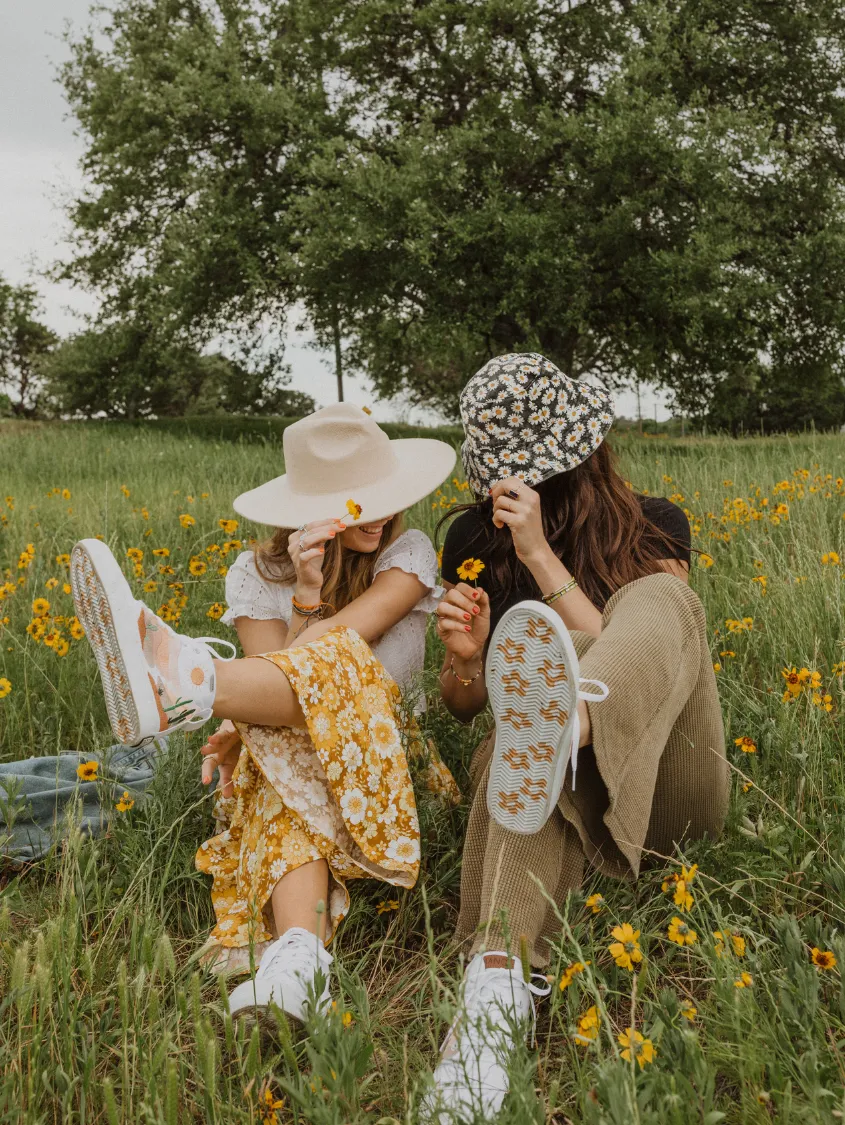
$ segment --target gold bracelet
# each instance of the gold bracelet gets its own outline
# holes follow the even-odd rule
[[[560,598],[572,590],[578,587],[578,581],[573,577],[557,590],[549,594],[542,597],[542,601],[547,605],[551,605]]]
[[[465,687],[469,686],[479,678],[483,670],[483,661],[477,673],[472,678],[466,679],[460,676],[454,669],[454,657],[451,657],[450,661],[449,670],[456,679]]]

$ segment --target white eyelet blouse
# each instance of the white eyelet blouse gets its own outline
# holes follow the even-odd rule
[[[424,663],[427,615],[434,611],[445,591],[437,582],[437,558],[430,540],[421,530],[411,529],[402,533],[383,552],[376,563],[374,575],[395,568],[416,575],[429,590],[407,615],[371,644],[372,651],[402,690],[418,696],[414,711],[424,710],[425,702],[419,682]],[[245,617],[255,620],[281,620],[290,625],[294,586],[268,582],[258,574],[252,550],[240,554],[226,576],[226,596],[228,608],[220,621],[233,627],[238,617]]]

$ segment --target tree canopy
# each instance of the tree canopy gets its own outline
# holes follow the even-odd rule
[[[841,353],[845,334],[845,218],[843,211],[845,8],[831,0],[415,0],[117,0],[100,33],[77,37],[62,81],[86,142],[87,189],[72,208],[76,247],[63,275],[98,288],[113,321],[143,315],[172,340],[206,341],[222,329],[279,334],[298,301],[321,339],[346,341],[346,362],[368,373],[382,395],[402,391],[454,414],[458,390],[478,365],[503,350],[540,349],[570,374],[593,374],[614,385],[640,379],[669,388],[686,413],[738,406],[730,388],[743,386],[746,426],[810,381],[822,388],[828,424],[845,420]]]
[[[220,353],[202,354],[188,344],[162,342],[155,334],[132,323],[121,323],[98,329],[93,328],[66,339],[53,352],[43,366],[48,410],[63,415],[132,420],[148,416],[165,417],[205,414],[307,414],[315,408],[313,398],[285,388],[286,375],[271,367],[253,369]]]
[[[0,413],[26,417],[38,411],[43,389],[41,374],[42,365],[59,338],[38,319],[41,309],[36,289],[29,284],[13,285],[0,277],[0,393]]]

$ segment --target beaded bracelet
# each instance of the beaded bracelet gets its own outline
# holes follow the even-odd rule
[[[460,682],[462,686],[469,686],[479,678],[483,670],[483,662],[478,671],[473,677],[466,679],[462,677],[454,670],[454,656],[450,660],[449,670],[456,679]]]
[[[560,598],[572,590],[578,587],[579,584],[575,578],[572,578],[557,590],[549,594],[542,597],[542,601],[547,605],[551,605]]]

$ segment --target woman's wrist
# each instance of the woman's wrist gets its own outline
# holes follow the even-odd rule
[[[294,599],[303,607],[309,607],[321,604],[321,587],[307,587],[297,584],[294,591]]]
[[[322,600],[322,589],[318,586],[297,586],[294,590],[294,609],[296,610],[297,604],[305,609],[310,609],[315,606],[320,605]]]
[[[569,571],[546,543],[545,550],[538,551],[536,555],[523,560],[536,582],[542,594],[550,593],[572,577]]]
[[[471,657],[467,658],[460,657],[456,655],[451,656],[451,666],[453,670],[459,677],[468,679],[474,677],[481,667],[483,663],[481,650]]]

